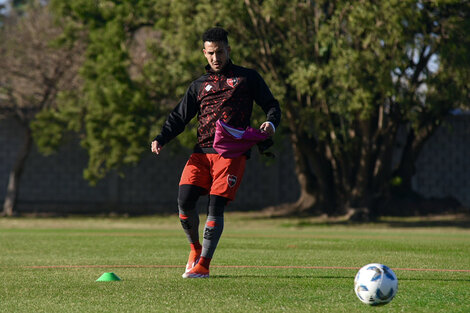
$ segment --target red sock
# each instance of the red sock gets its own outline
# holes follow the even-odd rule
[[[207,269],[209,269],[210,264],[211,260],[211,258],[201,257],[199,263],[197,263]]]
[[[200,243],[198,242],[194,242],[196,243],[191,243],[190,246],[192,251],[193,251],[200,250],[198,251],[202,250],[202,247]]]

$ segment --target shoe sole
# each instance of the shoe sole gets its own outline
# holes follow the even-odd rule
[[[190,273],[192,274],[188,273],[186,273],[182,274],[182,277],[185,278],[209,278],[209,274],[202,274]]]

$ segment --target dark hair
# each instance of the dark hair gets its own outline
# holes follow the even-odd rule
[[[203,43],[207,41],[212,42],[223,42],[227,44],[228,44],[228,37],[227,39],[228,32],[224,29],[220,27],[213,27],[215,28],[211,28],[204,32],[202,39]]]

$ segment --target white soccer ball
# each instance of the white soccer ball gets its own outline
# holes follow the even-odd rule
[[[394,272],[388,267],[382,264],[372,263],[364,266],[359,270],[355,277],[354,284],[354,290],[358,298],[364,303],[371,305],[383,305],[388,303],[393,299],[397,292],[398,288],[398,280]]]

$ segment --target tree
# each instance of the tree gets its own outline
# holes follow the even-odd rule
[[[61,100],[59,106],[44,111],[38,118],[34,126],[39,129],[41,124],[48,123],[58,129],[53,132],[58,141],[52,142],[46,132],[38,133],[39,148],[43,151],[52,151],[62,139],[63,129],[73,129],[81,134],[81,145],[88,151],[89,159],[88,165],[83,174],[92,184],[106,175],[110,170],[138,162],[143,152],[148,149],[148,134],[149,128],[158,110],[152,101],[155,97],[155,91],[146,88],[144,78],[140,75],[143,59],[135,51],[142,51],[142,37],[151,37],[157,35],[150,30],[154,23],[155,1],[98,1],[78,0],[73,2],[61,1],[51,1],[52,6],[56,12],[68,21],[65,36],[70,43],[75,42],[75,32],[85,32],[87,48],[84,54],[85,60],[80,71],[84,83],[77,89],[61,93]],[[80,114],[71,114],[71,110]]]
[[[343,213],[349,208],[365,208],[373,214],[379,214],[379,206],[396,188],[391,182],[401,181],[400,191],[411,192],[411,179],[414,174],[414,165],[423,145],[454,107],[467,105],[469,64],[466,58],[469,40],[464,31],[468,25],[469,4],[452,1],[443,4],[415,1],[361,1],[352,5],[347,2],[327,2],[308,5],[299,3],[287,16],[285,23],[273,25],[267,22],[266,8],[246,1],[247,5],[252,7],[252,24],[267,25],[262,29],[293,29],[290,25],[300,26],[280,42],[275,35],[263,35],[264,45],[273,51],[279,51],[282,43],[288,47],[296,47],[293,37],[302,43],[301,53],[273,53],[280,65],[291,60],[288,71],[284,73],[286,92],[286,109],[296,161],[297,171],[302,192],[298,203],[283,207],[289,211],[301,212],[305,210],[335,214]],[[405,144],[397,161],[392,158],[399,128],[406,128]],[[280,21],[281,16],[269,16],[273,21]]]
[[[13,167],[10,171],[6,195],[3,206],[3,215],[11,216],[14,212],[21,174],[26,160],[31,150],[33,141],[31,125],[38,113],[46,109],[54,107],[56,98],[59,91],[77,87],[77,71],[81,47],[78,41],[73,45],[58,47],[63,29],[55,23],[53,18],[46,7],[36,1],[26,6],[22,6],[22,16],[13,10],[6,17],[0,31],[0,119],[11,118],[17,120],[24,133],[24,141]],[[53,133],[48,124],[44,126],[44,130],[49,133]],[[23,1],[17,1],[20,5]]]
[[[379,203],[390,197],[397,191],[410,193],[415,162],[425,142],[445,119],[452,108],[468,106],[469,93],[469,37],[466,32],[470,25],[468,1],[420,1],[416,0],[364,1],[288,1],[279,0],[209,1],[134,1],[128,2],[83,0],[67,3],[51,1],[59,14],[82,24],[89,33],[90,44],[83,70],[85,83],[78,101],[84,109],[82,129],[86,129],[84,142],[88,149],[91,160],[87,170],[89,179],[99,179],[110,169],[125,163],[136,162],[144,150],[148,149],[149,129],[155,134],[157,119],[165,116],[172,102],[181,96],[189,82],[200,74],[204,61],[201,55],[200,33],[211,26],[220,25],[229,30],[234,62],[259,69],[283,106],[285,127],[292,143],[301,193],[297,202],[276,207],[276,211],[288,213],[311,213],[343,214],[350,208],[367,210],[379,214]],[[130,76],[132,59],[129,49],[134,33],[150,24],[156,32],[158,38],[148,45],[153,57],[144,63],[138,75]],[[393,159],[399,129],[407,134],[399,157]],[[158,118],[144,117],[152,113]],[[116,132],[117,125],[126,126]]]

